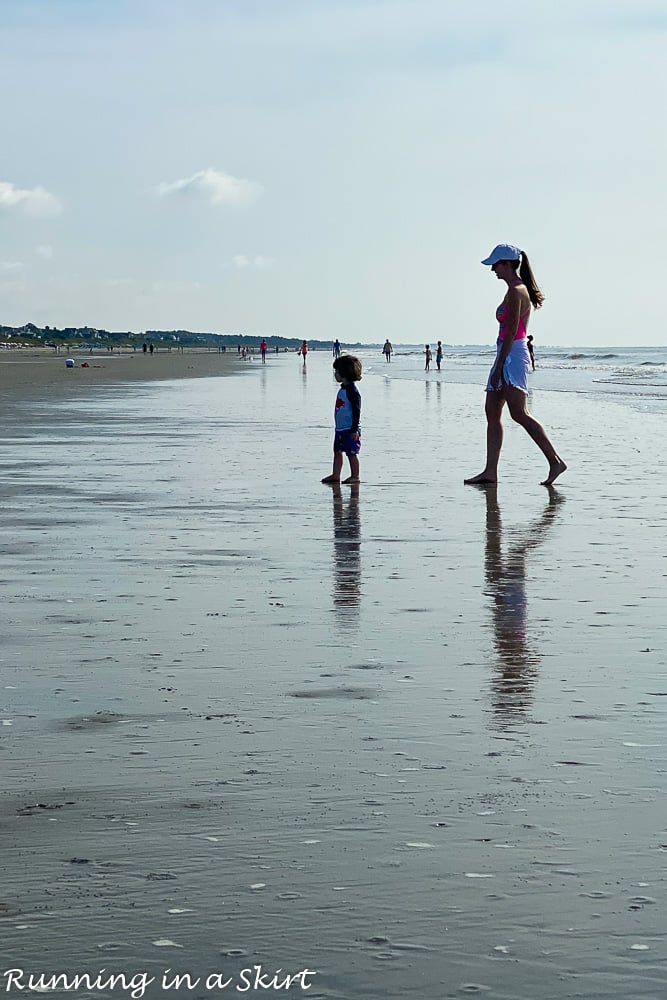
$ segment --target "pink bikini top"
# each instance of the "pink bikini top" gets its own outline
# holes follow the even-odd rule
[[[498,342],[503,342],[505,335],[505,319],[507,308],[506,303],[501,303],[496,312],[496,318],[499,324]],[[530,307],[520,316],[516,335],[514,339],[517,340],[525,339],[527,335],[526,320],[530,313]]]

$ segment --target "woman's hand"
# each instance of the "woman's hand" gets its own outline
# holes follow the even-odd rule
[[[496,362],[491,371],[489,378],[489,383],[495,391],[499,391],[502,389],[505,383],[503,375],[503,364]]]

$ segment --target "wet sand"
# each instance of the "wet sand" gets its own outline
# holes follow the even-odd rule
[[[365,378],[361,487],[323,488],[318,480],[330,471],[334,387],[328,355],[310,354],[307,373],[292,355],[244,366],[229,378],[66,384],[58,393],[30,391],[5,396],[1,459],[4,505],[0,540],[3,618],[0,682],[0,758],[2,765],[0,945],[5,970],[149,974],[146,996],[157,996],[165,968],[202,978],[194,988],[169,991],[182,996],[274,995],[273,972],[318,974],[281,992],[315,998],[437,998],[476,995],[512,1000],[578,997],[659,998],[665,991],[665,755],[664,492],[653,471],[661,420],[606,401],[544,393],[532,402],[571,468],[551,493],[540,486],[544,461],[519,428],[508,426],[501,484],[492,492],[462,486],[462,479],[483,467],[482,391],[471,386],[388,381],[379,364]],[[130,996],[119,986],[77,991],[76,996]],[[265,988],[248,988],[242,971],[260,965]],[[613,478],[591,455],[614,455]],[[225,991],[205,982],[212,972],[231,980]]]

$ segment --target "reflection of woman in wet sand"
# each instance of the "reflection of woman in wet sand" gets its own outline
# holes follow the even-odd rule
[[[465,480],[466,485],[496,484],[498,467],[503,440],[502,411],[506,402],[512,419],[523,427],[544,454],[549,464],[548,474],[542,485],[551,485],[568,467],[558,454],[542,426],[526,409],[528,372],[530,367],[530,359],[526,344],[527,328],[532,308],[540,308],[544,297],[537,284],[525,252],[507,244],[499,244],[482,263],[490,266],[497,278],[507,284],[507,292],[496,312],[499,328],[496,360],[488,378],[485,409],[487,423],[486,462],[484,470],[476,476]]]
[[[340,485],[336,483],[333,488],[334,568],[334,588],[333,599],[336,610],[349,620],[351,610],[357,615],[360,602],[361,562],[361,529],[359,499],[359,484],[351,486],[349,500],[345,503]]]
[[[549,487],[549,500],[542,514],[509,541],[503,554],[502,522],[496,487],[484,489],[486,505],[485,577],[491,604],[495,647],[498,658],[499,673],[494,682],[494,711],[507,722],[524,713],[531,699],[540,657],[530,646],[528,634],[526,584],[526,561],[529,552],[539,547],[545,540],[547,531],[554,521],[560,504],[564,499],[553,487]]]

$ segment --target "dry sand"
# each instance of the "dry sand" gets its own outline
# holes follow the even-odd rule
[[[361,488],[333,490],[318,483],[329,470],[334,387],[328,356],[311,353],[306,373],[292,355],[243,366],[236,377],[126,384],[67,381],[63,392],[31,391],[5,396],[1,463],[3,484],[0,751],[3,767],[0,937],[5,970],[148,974],[156,997],[165,968],[202,978],[179,996],[272,995],[285,974],[316,970],[317,976],[295,981],[288,994],[313,998],[436,998],[478,995],[500,1000],[663,997],[665,949],[665,508],[652,460],[661,420],[603,400],[543,394],[534,402],[571,469],[551,494],[539,486],[543,460],[519,428],[508,428],[503,478],[496,492],[463,488],[462,478],[481,469],[483,393],[469,386],[388,381],[379,365],[363,379],[364,435]],[[120,983],[76,996],[130,996]],[[231,981],[224,991],[205,979],[215,972]],[[242,972],[256,966],[266,978],[258,986]],[[234,357],[212,355],[202,363],[236,365]]]
[[[152,355],[128,350],[109,352],[103,351],[66,353],[63,349],[56,353],[51,349],[25,349],[0,351],[0,391],[15,389],[22,392],[37,388],[41,391],[53,390],[59,392],[66,386],[121,381],[148,381],[215,376],[245,364],[235,350],[221,353],[203,348],[186,348],[182,353],[162,349]],[[75,367],[69,370],[65,364],[67,357],[75,360]],[[252,363],[262,363],[255,358]]]

